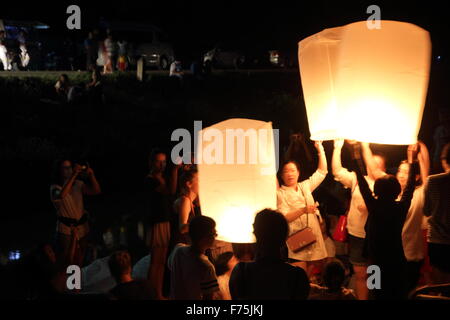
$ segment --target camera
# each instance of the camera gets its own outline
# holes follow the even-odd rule
[[[88,175],[87,171],[89,167],[89,163],[85,162],[78,162],[80,163],[76,163],[81,167],[81,172],[78,174],[77,179],[83,181],[83,182],[87,182],[88,180]]]

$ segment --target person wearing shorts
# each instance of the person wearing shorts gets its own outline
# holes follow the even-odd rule
[[[146,202],[145,211],[147,225],[146,244],[150,248],[151,256],[151,260],[148,277],[152,284],[156,290],[157,299],[164,299],[163,294],[163,285],[166,260],[171,237],[170,214],[170,196],[168,179],[165,175],[166,161],[166,155],[163,151],[154,150],[150,156],[149,162],[150,168],[150,172],[145,179],[145,196]]]

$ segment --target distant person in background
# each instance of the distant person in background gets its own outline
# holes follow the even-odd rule
[[[71,85],[68,77],[67,74],[61,74],[58,79],[55,85],[55,89],[57,94],[60,98],[62,101],[67,102],[68,100],[68,93],[72,86]]]
[[[104,104],[104,97],[103,90],[102,77],[100,72],[96,69],[95,68],[92,72],[91,77],[91,82],[90,82],[86,85],[86,89],[89,103],[90,103],[95,106],[98,106]]]
[[[89,32],[87,37],[84,42],[84,47],[86,55],[86,70],[91,71],[92,71],[96,68],[95,57],[98,51],[98,47],[94,38],[94,36],[93,32]]]
[[[66,67],[71,71],[75,70],[75,65],[76,47],[74,41],[69,37],[67,37],[63,42],[64,53],[64,57],[66,61]]]
[[[289,227],[285,218],[282,214],[272,210],[266,209],[258,213],[255,218],[253,226],[256,239],[256,256],[254,262],[241,262],[236,265],[231,274],[229,285],[232,300],[305,300],[308,296],[310,288],[309,281],[305,271],[301,268],[293,266],[283,261],[281,257],[281,249],[284,245],[289,233]]]
[[[170,67],[169,76],[174,77],[178,77],[180,80],[184,80],[183,79],[184,74],[182,70],[182,66],[181,61],[180,61],[176,59],[171,63]]]
[[[71,235],[75,232],[71,229],[75,228],[77,240],[77,252],[74,264],[81,266],[83,265],[84,256],[87,244],[87,236],[89,232],[88,217],[87,213],[84,208],[83,195],[98,195],[101,191],[100,186],[96,179],[94,172],[90,167],[84,168],[77,164],[73,165],[71,161],[68,160],[56,161],[53,183],[50,187],[50,198],[55,207],[57,215],[57,240],[62,257],[67,256],[70,248]],[[90,183],[86,184],[78,178],[83,171],[86,175]]]
[[[21,67],[22,69],[26,69],[30,61],[30,56],[27,49],[26,39],[27,33],[23,30],[21,30],[18,35],[17,40],[19,43],[20,54],[19,55]]]
[[[437,284],[442,283],[450,283],[450,191],[450,143],[447,143],[444,147],[441,154],[441,163],[444,170],[444,173],[429,176],[425,189],[425,194],[424,211],[425,215],[429,217],[428,243],[428,250],[430,261],[432,268],[432,281]]]
[[[108,32],[107,37],[104,42],[105,52],[106,50],[106,57],[107,59],[104,68],[104,73],[111,73],[114,71],[116,63],[117,55],[117,44],[113,38],[111,32]]]
[[[234,268],[239,261],[233,253],[228,251],[223,253],[219,255],[214,264],[215,265],[216,273],[218,280],[220,290],[223,300],[231,300],[231,296],[229,288],[229,282],[231,274]]]
[[[156,296],[155,289],[151,286],[150,281],[141,279],[139,280],[133,280],[131,273],[132,271],[131,259],[130,254],[126,251],[119,251],[112,254],[109,259],[108,264],[112,275],[118,284],[109,292],[118,300],[154,300]]]
[[[83,95],[83,90],[79,86],[75,86],[71,84],[67,75],[68,74],[61,74],[58,79],[58,80],[55,85],[55,89],[57,94],[62,102],[69,103],[74,103],[78,101]]]
[[[357,300],[353,290],[344,288],[343,284],[345,280],[345,268],[341,261],[336,259],[332,259],[326,263],[323,272],[322,276],[324,284],[323,287],[315,284],[311,284],[311,290],[309,296],[309,300]]]
[[[11,66],[8,57],[8,51],[5,45],[6,34],[5,31],[0,31],[0,61],[2,64],[3,70],[6,71],[11,70]]]
[[[128,67],[127,60],[127,49],[128,43],[124,39],[120,39],[117,43],[118,49],[118,56],[117,67],[119,71],[126,71]]]

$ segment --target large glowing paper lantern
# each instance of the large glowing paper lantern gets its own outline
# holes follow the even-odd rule
[[[247,119],[230,119],[199,131],[196,153],[199,175],[199,192],[202,214],[211,217],[216,221],[219,240],[237,243],[249,243],[254,242],[253,225],[255,214],[259,211],[266,208],[276,209],[276,160],[274,139],[272,123]]]
[[[388,144],[411,144],[416,142],[422,118],[428,84],[431,54],[431,44],[428,32],[412,24],[393,21],[381,21],[381,29],[368,29],[366,21],[349,24],[340,28],[327,29],[299,42],[299,61],[302,84],[311,136],[312,140],[327,140],[339,137],[368,142]]]

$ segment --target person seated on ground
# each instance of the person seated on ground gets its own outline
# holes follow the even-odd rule
[[[56,92],[61,99],[61,100],[66,101],[67,101],[67,95],[70,88],[70,82],[68,77],[67,74],[61,74],[58,79],[55,85],[55,88]]]
[[[303,300],[308,297],[310,286],[306,273],[302,268],[293,266],[283,261],[281,257],[281,250],[285,243],[289,232],[288,224],[285,218],[282,214],[272,210],[266,209],[258,213],[255,218],[253,226],[256,239],[256,253],[255,262],[240,262],[233,270],[229,281],[230,292],[233,300],[275,300],[279,299],[288,300]]]
[[[215,227],[215,221],[209,217],[203,216],[198,216],[193,218],[189,225],[189,233],[192,245],[178,244],[169,256],[168,263],[168,267],[171,272],[170,287],[170,299],[175,300],[206,300],[221,299],[217,278],[214,266],[208,259],[205,254],[207,249],[211,248],[217,235]]]
[[[424,214],[429,217],[428,224],[429,225],[427,239],[430,263],[432,267],[431,276],[433,284],[450,283],[450,200],[450,143],[447,143],[444,147],[441,154],[441,163],[444,173],[429,176],[425,187]]]
[[[92,104],[103,104],[104,102],[103,87],[101,74],[98,69],[94,69],[92,72],[91,78],[91,82],[89,82],[86,86],[88,101]]]
[[[406,284],[406,260],[403,249],[402,238],[402,230],[408,212],[415,187],[416,166],[412,164],[417,160],[417,145],[408,146],[408,162],[410,166],[408,180],[401,198],[398,202],[397,198],[401,191],[400,183],[394,175],[385,175],[375,180],[373,195],[362,172],[364,165],[361,160],[361,147],[359,143],[352,143],[352,156],[360,190],[368,211],[368,217],[365,228],[367,234],[364,252],[371,265],[377,265],[382,270],[381,283],[381,289],[372,290],[375,299],[406,299],[407,295]]]
[[[222,295],[223,300],[231,300],[231,296],[229,288],[229,282],[231,273],[238,262],[239,262],[236,256],[232,252],[228,251],[223,253],[219,255],[215,262],[216,274],[217,274],[220,291]]]
[[[62,102],[74,103],[78,101],[83,95],[82,89],[80,87],[72,85],[69,80],[67,74],[61,74],[58,79],[58,80],[55,85],[55,89],[57,94]]]
[[[117,300],[154,300],[156,296],[156,292],[148,280],[140,279],[142,280],[133,280],[131,273],[132,272],[131,257],[127,251],[123,250],[124,251],[118,251],[112,254],[109,259],[108,264],[112,275],[118,284],[110,292]]]
[[[322,275],[324,285],[323,287],[315,284],[311,284],[311,289],[309,297],[309,300],[357,300],[353,290],[344,288],[343,285],[346,276],[345,273],[345,268],[341,261],[337,259],[333,259],[326,263]]]
[[[46,243],[37,247],[30,255],[28,262],[29,269],[26,276],[29,281],[29,290],[31,299],[48,299],[61,298],[67,294],[77,293],[79,290],[68,290],[67,285],[67,267],[73,264],[74,259],[77,233],[76,235],[76,229],[72,229],[72,234],[69,246],[70,248],[65,257],[57,257],[51,244]]]

